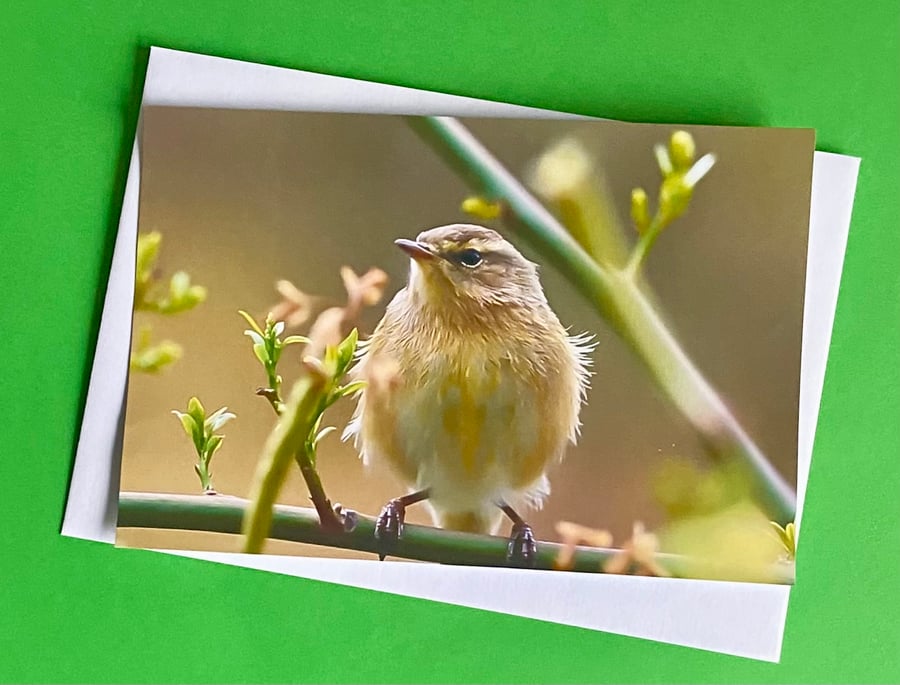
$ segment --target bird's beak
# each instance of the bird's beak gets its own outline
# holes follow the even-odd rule
[[[394,241],[396,245],[413,259],[419,262],[435,260],[437,256],[426,244],[416,241],[405,239],[398,239]]]

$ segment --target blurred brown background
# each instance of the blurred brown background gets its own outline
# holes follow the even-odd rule
[[[163,233],[160,264],[166,276],[181,268],[209,290],[208,301],[189,313],[168,317],[137,313],[135,324],[152,323],[155,341],[169,338],[184,346],[185,357],[159,376],[130,375],[121,489],[198,494],[193,448],[170,409],[183,409],[195,393],[209,411],[226,404],[238,417],[224,428],[227,438],[211,466],[217,491],[246,498],[262,445],[274,422],[270,406],[252,392],[266,380],[236,312],[240,307],[261,318],[279,298],[273,284],[281,277],[338,305],[345,299],[337,269],[345,263],[360,273],[376,265],[391,277],[385,302],[404,284],[408,260],[391,242],[433,226],[472,219],[461,212],[459,202],[471,192],[398,117],[150,107],[143,110],[140,230]],[[695,137],[699,154],[715,151],[719,162],[700,184],[689,212],[663,234],[649,258],[646,272],[667,318],[684,347],[788,482],[795,483],[801,326],[813,137],[812,131],[685,126]],[[544,266],[542,279],[548,298],[565,325],[597,335],[593,385],[583,416],[582,440],[550,475],[553,490],[542,511],[528,514],[539,538],[555,539],[554,522],[564,519],[611,530],[620,542],[638,519],[652,528],[662,520],[649,483],[664,460],[677,456],[707,463],[693,431],[658,392],[643,368],[557,271]],[[598,122],[466,120],[473,133],[520,178],[533,160],[564,135],[575,135],[592,153],[605,174],[620,217],[627,219],[631,188],[642,185],[649,192],[653,211],[659,176],[651,146],[666,141],[675,127]],[[319,448],[319,470],[331,500],[373,516],[388,499],[403,493],[389,473],[365,470],[352,447],[331,436]],[[119,529],[119,545],[237,551],[238,538],[219,534]],[[266,550],[273,553],[355,556],[349,552],[271,541]],[[295,468],[280,498],[286,504],[307,505],[307,493]],[[297,347],[291,347],[280,365],[287,389],[296,375]],[[343,429],[353,405],[346,401],[332,409],[327,422]],[[425,508],[412,507],[407,521],[431,523]],[[365,319],[369,332],[381,316],[380,306]]]

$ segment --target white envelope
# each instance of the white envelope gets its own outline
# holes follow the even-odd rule
[[[174,554],[456,604],[770,661],[779,660],[790,586],[421,564],[220,553],[169,551]],[[162,49],[152,48],[142,104],[153,105],[431,115],[562,118],[574,115]],[[133,150],[63,527],[62,535],[111,543],[115,540],[125,396],[129,355],[140,176],[138,142]],[[816,151],[814,159],[801,368],[797,526],[801,518],[859,162],[858,158]]]

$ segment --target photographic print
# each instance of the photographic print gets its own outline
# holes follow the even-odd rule
[[[792,583],[801,333],[814,133],[810,130],[632,124],[606,121],[471,119],[146,107],[141,132],[142,171],[132,350],[122,462],[118,544],[133,547],[229,551],[590,572]]]

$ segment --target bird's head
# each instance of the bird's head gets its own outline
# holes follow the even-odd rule
[[[497,232],[481,226],[468,224],[454,224],[425,230],[415,240],[399,239],[394,242],[412,259],[408,288],[415,297],[436,307],[486,307],[494,305],[515,305],[532,306],[546,302],[538,277],[537,266],[528,260]]]

